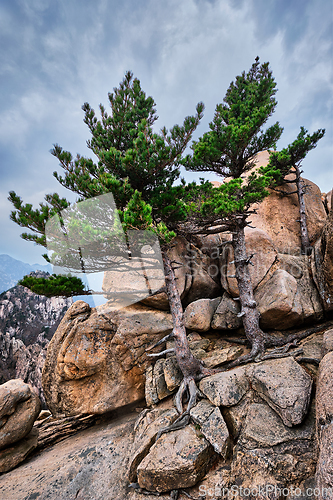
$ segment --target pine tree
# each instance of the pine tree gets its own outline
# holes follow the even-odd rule
[[[56,144],[51,152],[59,161],[63,174],[53,173],[61,185],[78,195],[80,201],[112,192],[124,230],[149,230],[157,235],[161,244],[166,286],[174,326],[172,334],[175,342],[175,353],[184,378],[177,400],[178,410],[182,413],[182,397],[186,390],[190,391],[192,407],[196,396],[195,379],[203,375],[205,368],[191,353],[187,341],[182,308],[173,267],[167,252],[176,234],[174,230],[179,222],[186,219],[189,209],[188,199],[192,198],[191,191],[196,190],[195,185],[186,186],[184,182],[174,187],[174,182],[179,176],[179,163],[187,145],[202,116],[204,107],[202,103],[197,104],[196,114],[185,118],[183,125],[176,125],[169,131],[164,127],[158,135],[151,127],[157,119],[154,101],[141,90],[140,82],[129,71],[117,89],[109,95],[111,114],[107,114],[104,107],[100,106],[101,120],[97,119],[95,112],[86,102],[83,107],[86,122],[92,135],[88,145],[97,158],[97,162],[79,155],[75,158]],[[56,193],[47,196],[38,209],[33,209],[30,204],[25,204],[13,190],[8,196],[15,209],[11,214],[11,219],[21,226],[33,230],[32,234],[23,233],[21,237],[46,247],[45,229],[48,219],[57,216],[61,225],[63,209],[70,209],[70,203]],[[67,287],[63,277],[53,276],[48,283],[42,282],[37,278],[27,278],[21,283],[49,296],[61,293],[76,295],[82,293],[82,287],[68,278]],[[83,240],[94,235],[95,230],[92,224],[85,224]],[[80,248],[73,249],[73,254],[79,252],[77,260],[83,267]],[[60,257],[64,253],[58,248]]]
[[[245,333],[252,346],[250,354],[237,361],[238,363],[250,360],[263,353],[270,340],[261,329],[259,325],[259,315],[254,297],[249,268],[251,257],[247,255],[244,230],[249,224],[252,203],[259,202],[268,194],[267,188],[271,185],[278,174],[272,165],[249,174],[246,180],[246,175],[255,165],[254,158],[257,153],[270,148],[274,148],[283,131],[278,122],[264,130],[262,128],[274,111],[277,103],[275,99],[276,84],[268,63],[260,64],[258,56],[249,71],[240,75],[230,84],[222,104],[217,105],[213,121],[209,125],[210,130],[192,145],[193,155],[186,157],[184,164],[188,170],[214,172],[218,175],[230,179],[217,189],[207,202],[202,204],[201,213],[206,216],[210,215],[212,219],[204,224],[207,233],[212,232],[212,225],[218,226],[214,231],[231,231],[234,251],[235,276],[237,280],[242,319]],[[213,222],[213,215],[217,220]]]
[[[296,193],[298,197],[300,211],[300,215],[301,253],[305,255],[311,255],[312,249],[309,238],[306,217],[305,204],[304,195],[306,191],[306,186],[301,177],[302,172],[301,167],[302,160],[306,157],[308,152],[316,147],[319,140],[325,135],[325,129],[320,129],[310,135],[304,127],[301,127],[300,132],[295,140],[285,148],[278,152],[271,152],[269,165],[278,170],[277,180],[278,184],[287,183],[296,183],[296,191],[287,193],[278,189],[275,189],[283,196]],[[294,174],[294,179],[286,179],[286,175]]]

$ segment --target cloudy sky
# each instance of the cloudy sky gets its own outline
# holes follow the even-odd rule
[[[37,205],[47,193],[56,191],[68,196],[51,174],[58,168],[57,161],[49,152],[55,142],[75,154],[91,155],[85,144],[90,134],[83,120],[82,104],[87,101],[96,109],[101,102],[107,104],[107,93],[120,83],[126,70],[132,70],[147,94],[154,96],[159,117],[158,128],[181,123],[186,115],[193,114],[198,100],[206,103],[205,115],[197,131],[196,137],[205,132],[212,118],[216,104],[222,101],[229,83],[244,70],[248,70],[258,54],[262,62],[269,61],[278,86],[278,106],[272,120],[279,120],[285,131],[277,147],[282,148],[295,139],[301,124],[311,132],[321,128],[326,128],[326,135],[304,161],[304,176],[316,182],[322,191],[329,192],[333,183],[332,135],[332,0],[204,0],[70,0],[0,0],[0,67],[1,81],[0,104],[0,252],[30,263],[44,263],[41,255],[45,250],[20,238],[21,229],[9,220],[11,206],[7,199],[8,191],[14,190],[27,202]]]

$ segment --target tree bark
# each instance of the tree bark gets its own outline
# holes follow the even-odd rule
[[[176,282],[175,274],[170,260],[165,250],[162,254],[165,274],[166,290],[169,302],[173,323],[173,336],[175,343],[175,353],[177,361],[185,379],[189,379],[193,378],[195,381],[202,373],[203,365],[194,357],[190,349],[186,335],[186,331],[184,323],[184,317],[182,304]]]
[[[246,224],[244,220],[235,224],[232,240],[234,251],[234,261],[236,272],[236,276],[239,292],[239,296],[241,307],[241,313],[245,333],[252,346],[250,356],[253,357],[260,353],[264,353],[265,343],[265,335],[259,325],[259,321],[260,315],[255,303],[253,292],[253,288],[249,271],[249,260],[246,253],[245,237],[244,228]]]
[[[301,175],[298,164],[295,164],[294,166],[296,174],[296,179],[295,179],[299,204],[300,216],[301,245],[301,253],[304,255],[311,255],[312,249],[309,238],[307,224],[306,216],[304,195],[305,189],[304,183],[301,178]]]

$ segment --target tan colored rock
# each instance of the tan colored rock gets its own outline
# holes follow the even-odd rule
[[[228,428],[219,409],[206,400],[201,400],[195,407],[190,410],[190,414],[193,421],[199,425],[202,433],[207,440],[213,447],[215,451],[225,458],[226,458],[230,444],[229,433]]]
[[[0,449],[4,449],[21,440],[28,435],[32,428],[35,420],[36,420],[41,409],[40,401],[37,395],[32,391],[30,386],[19,379],[11,380],[0,386]]]
[[[252,206],[257,210],[257,214],[251,214],[252,225],[268,234],[271,238],[276,249],[280,253],[299,255],[301,246],[299,218],[299,206],[297,194],[292,194],[283,197],[278,193],[270,190],[270,195],[259,204]],[[306,189],[304,197],[305,201],[307,221],[310,242],[313,244],[319,237],[326,220],[326,213],[324,205],[321,199],[321,192],[317,185],[307,179],[303,179]],[[269,158],[268,152],[261,152],[258,156],[258,163],[256,168],[261,165],[267,165]],[[279,190],[289,193],[295,191],[295,184],[286,183],[278,187]],[[287,175],[287,180],[291,177]]]
[[[250,388],[249,382],[246,375],[246,367],[239,367],[228,371],[219,373],[202,379],[199,384],[199,388],[211,402],[216,406],[233,406],[239,402]]]
[[[203,437],[199,437],[192,426],[188,426],[183,429],[163,434],[159,440],[152,447],[149,453],[140,464],[138,467],[138,482],[141,487],[151,491],[163,492],[181,488],[186,488],[194,485],[206,474],[215,456],[211,446]]]
[[[332,377],[333,369],[333,350],[332,352],[327,353],[321,361],[319,367],[319,371],[317,383],[316,400],[316,413],[317,425],[320,427],[331,423],[333,418],[333,375]]]
[[[234,360],[243,354],[243,348],[239,346],[233,346],[220,349],[216,349],[205,354],[205,356],[201,358],[204,364],[208,368],[213,368],[225,363],[227,363]]]
[[[224,413],[224,417],[232,434],[233,439],[236,440],[240,433],[244,423],[250,406],[254,401],[254,392],[250,389],[240,401],[237,405],[225,408]]]
[[[321,353],[322,357],[323,357],[329,352],[333,351],[333,329],[329,329],[324,333],[323,338],[322,348]]]
[[[178,416],[178,414],[175,408],[165,409],[157,408],[148,412],[146,410],[139,416],[134,428],[135,432],[135,435],[132,452],[130,457],[129,468],[129,480],[132,482],[136,482],[137,478],[137,469],[139,465],[148,453],[151,447],[154,443],[158,432],[162,429],[167,427],[175,421]]]
[[[275,261],[277,257],[277,253],[272,239],[268,233],[258,228],[253,229],[249,227],[245,227],[245,240],[248,257],[253,254],[251,261],[253,265],[249,265],[249,270],[254,290],[264,278]],[[233,297],[238,297],[239,295],[236,278],[230,276],[235,276],[235,271],[233,247],[231,243],[225,243],[223,247],[220,261],[221,281],[222,287]]]
[[[214,299],[200,299],[194,302],[190,303],[187,307],[185,311],[184,316],[185,325],[187,329],[195,330],[199,332],[204,332],[209,330],[212,319],[215,311],[217,307],[221,300],[221,297]]]
[[[242,320],[237,316],[240,311],[240,307],[239,303],[232,299],[229,294],[225,292],[217,308],[216,309],[212,319],[211,326],[212,329],[236,329],[242,326]]]
[[[73,415],[88,413],[103,413],[140,400],[144,398],[144,373],[151,361],[147,358],[146,349],[172,330],[171,314],[136,304],[120,310],[103,314],[103,309],[92,309],[82,301],[77,301],[67,312],[49,344],[42,378],[44,394],[49,408],[54,416]]]
[[[286,357],[278,359],[265,361],[254,366],[251,381],[252,388],[277,412],[286,426],[291,427],[299,424],[304,420],[309,408],[312,385],[312,379],[298,363],[291,357]]]
[[[258,309],[260,313],[260,319],[262,327],[275,327],[280,329],[292,327],[299,321],[302,314],[302,308],[293,309],[297,288],[297,282],[295,278],[287,272],[279,268],[265,284],[258,288],[255,294],[255,299],[258,305]]]
[[[325,225],[322,230],[320,237],[314,246],[314,249],[311,256],[311,265],[313,278],[320,295],[324,310],[329,311],[333,311],[333,278],[332,280],[333,272],[333,210],[332,207],[327,218]]]
[[[297,256],[278,254],[278,267],[286,271],[296,279],[297,285],[297,289],[292,310],[296,312],[297,311],[302,310],[301,315],[297,324],[299,324],[306,320],[317,321],[321,320],[323,317],[323,309],[319,294],[312,277],[310,270],[308,257],[301,255]]]
[[[8,472],[14,468],[19,464],[24,461],[29,454],[37,447],[38,435],[38,429],[32,429],[31,432],[19,441],[15,443],[4,449],[0,450],[0,473]]]
[[[247,485],[260,486],[277,483],[281,486],[286,486],[305,479],[314,474],[316,459],[315,426],[314,408],[312,408],[302,425],[292,428],[286,427],[278,415],[266,403],[253,403],[248,410],[247,415],[234,451],[232,466],[232,478],[246,478]],[[264,478],[270,477],[273,481],[253,482],[258,475]],[[280,498],[276,496],[267,498]],[[243,480],[241,483],[244,487]]]
[[[333,379],[332,375],[333,363],[333,351],[326,354],[320,363],[317,383],[316,400],[316,410],[317,432],[319,450],[319,454],[316,473],[316,485],[320,492],[319,498],[322,500],[329,497],[322,494],[323,488],[333,488],[333,452],[332,448],[333,430]]]

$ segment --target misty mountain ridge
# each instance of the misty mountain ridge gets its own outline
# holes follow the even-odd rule
[[[40,264],[28,264],[13,258],[6,254],[0,254],[0,293],[8,290],[16,285],[18,281],[31,272],[39,270],[45,272],[52,273],[52,266],[49,264],[42,265]]]

